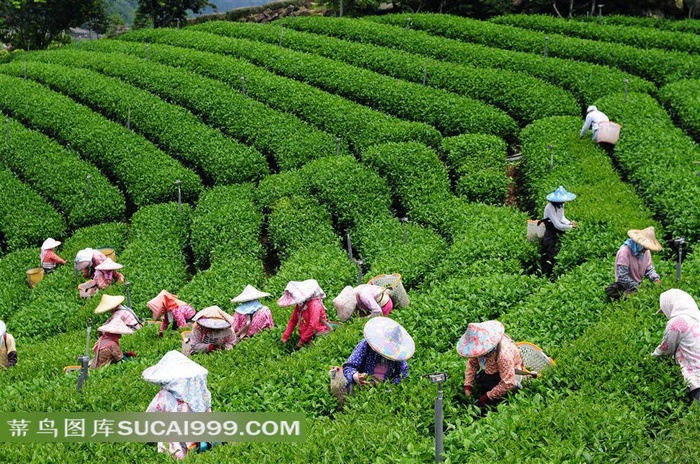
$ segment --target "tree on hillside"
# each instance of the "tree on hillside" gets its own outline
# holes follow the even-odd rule
[[[56,40],[67,30],[71,27],[77,27],[96,16],[99,8],[104,8],[104,3],[100,0],[0,0],[0,42],[10,43],[14,48],[29,49],[43,49]]]
[[[184,25],[187,17],[187,11],[191,9],[193,13],[197,13],[209,6],[216,10],[216,6],[207,0],[139,0],[139,5],[136,11],[134,23],[135,26],[146,25],[150,25],[156,28],[161,27],[170,27],[179,25]]]

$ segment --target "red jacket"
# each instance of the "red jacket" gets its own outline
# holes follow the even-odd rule
[[[297,325],[299,323],[300,344],[304,344],[310,341],[316,333],[328,331],[328,327],[321,321],[327,321],[326,311],[321,299],[317,298],[308,301],[302,304],[296,305],[282,337],[285,341],[289,338]]]

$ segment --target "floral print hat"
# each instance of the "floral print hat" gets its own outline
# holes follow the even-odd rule
[[[456,348],[459,355],[468,358],[479,357],[489,353],[500,343],[505,331],[503,324],[496,320],[492,321],[487,321],[479,323],[469,323],[467,330],[457,343]]]

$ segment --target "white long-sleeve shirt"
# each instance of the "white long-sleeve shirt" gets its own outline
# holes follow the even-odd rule
[[[564,231],[574,228],[569,220],[564,216],[564,207],[559,208],[555,208],[551,202],[548,202],[544,210],[544,218],[551,221],[553,226],[559,230]]]
[[[605,122],[609,121],[608,117],[602,112],[598,110],[595,110],[588,113],[585,120],[582,128],[580,134],[581,138],[585,135],[589,128],[593,131],[593,139],[595,140],[599,122]]]

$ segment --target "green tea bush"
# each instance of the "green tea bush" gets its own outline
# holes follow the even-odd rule
[[[681,127],[698,142],[700,142],[700,103],[696,97],[700,91],[700,79],[694,80],[682,80],[665,86],[660,90],[659,95],[660,100],[674,120],[679,122]]]
[[[194,222],[192,208],[184,203],[181,209],[177,203],[171,202],[142,208],[132,217],[129,233],[129,240],[119,261],[124,264],[123,272],[126,281],[132,282],[131,297],[134,310],[143,317],[150,316],[150,310],[146,308],[146,302],[153,298],[163,289],[177,289],[184,285],[189,278],[185,251],[190,239],[190,224]]]
[[[638,194],[662,223],[667,232],[675,237],[684,236],[692,242],[697,239],[700,228],[700,211],[696,200],[700,192],[700,181],[693,166],[699,155],[697,144],[674,125],[669,116],[651,96],[633,93],[625,98],[624,94],[615,94],[596,101],[597,106],[613,120],[623,125],[619,142],[615,146],[613,156],[621,167],[629,182],[634,185]]]
[[[255,198],[256,202],[265,212],[269,212],[274,204],[283,197],[302,196],[310,194],[308,186],[304,182],[301,171],[286,171],[280,173],[267,176],[259,183],[255,191]]]
[[[227,56],[232,39],[206,33],[164,29],[157,29],[142,32],[140,37],[159,44],[158,52],[150,58],[170,66],[177,66],[227,83],[236,89],[244,84],[247,95],[279,111],[293,114],[324,131],[341,136],[341,150],[345,155],[348,145],[356,151],[362,151],[367,147],[380,142],[419,140],[431,146],[437,146],[440,135],[433,127],[420,123],[404,121],[335,95],[327,93],[308,84],[281,76],[242,60]],[[137,42],[122,42],[118,48],[124,52],[137,55],[144,53],[142,45]]]
[[[124,83],[117,79],[103,76],[92,71],[32,61],[23,67],[17,62],[12,65],[0,68],[0,72],[20,76],[26,71],[28,78],[37,81],[94,109],[112,120],[126,125],[161,147],[171,155],[196,171],[211,184],[226,184],[258,180],[268,173],[267,162],[258,151],[230,139],[217,130],[207,126],[185,109],[165,102],[152,94]]]
[[[0,86],[13,91],[3,92],[0,101],[0,107],[27,124],[48,134],[77,151],[100,168],[103,173],[123,184],[128,198],[137,206],[170,200],[176,198],[177,192],[174,182],[180,179],[183,201],[195,199],[201,188],[201,180],[196,174],[168,156],[142,137],[96,114],[66,97],[51,91],[40,85],[22,79],[0,74]]]
[[[297,168],[312,159],[336,152],[336,137],[313,128],[290,115],[275,111],[251,98],[245,97],[225,84],[194,73],[121,54],[120,42],[101,41],[90,45],[92,52],[66,49],[30,55],[31,59],[54,63],[76,65],[95,70],[113,77],[117,77],[135,86],[156,94],[169,101],[180,105],[201,116],[208,124],[219,128],[225,133],[258,150],[272,160],[282,170]],[[150,53],[155,54],[157,50],[154,46]]]
[[[370,217],[375,218],[390,215],[391,193],[384,180],[370,168],[359,163],[353,158],[348,156],[322,158],[307,164],[301,171],[304,183],[308,185],[313,196],[328,208],[335,221],[336,230],[340,231],[354,226]]]
[[[282,198],[275,203],[270,214],[268,222],[268,235],[271,243],[271,247],[281,261],[285,261],[289,256],[299,249],[315,245],[320,246],[327,245],[340,247],[340,239],[334,230],[330,213],[316,201],[307,197],[294,196]]]
[[[555,33],[567,36],[606,42],[626,44],[641,49],[660,49],[684,52],[696,54],[700,52],[700,37],[695,34],[686,34],[678,32],[664,31],[651,28],[636,27],[621,25],[611,25],[588,22],[569,21],[551,16],[539,15],[507,15],[492,18],[490,22],[548,33]]]
[[[284,30],[282,43],[286,47],[299,51],[317,54],[355,66],[420,84],[425,74],[427,85],[486,102],[501,109],[522,124],[546,115],[577,114],[580,110],[572,95],[563,90],[522,73],[454,65],[395,50],[391,50],[373,45],[355,43],[324,36],[291,30]],[[252,23],[222,23],[210,22],[195,28],[201,30],[227,34],[231,32],[240,37],[271,43],[279,43],[280,28]],[[296,28],[298,23],[296,19],[281,22],[283,27]]]
[[[495,205],[502,205],[505,201],[512,182],[506,173],[506,163],[507,149],[505,141],[497,137],[485,134],[465,134],[460,136],[444,138],[441,147],[441,151],[453,173],[453,177],[456,181],[455,190],[457,195],[473,202],[478,202]]]
[[[259,260],[263,257],[263,248],[259,241],[263,219],[262,212],[254,205],[253,187],[250,183],[237,185],[216,187],[204,193],[197,204],[192,221],[192,248],[196,264],[201,269],[207,268],[212,259],[212,251],[219,246],[229,258],[236,257],[247,257]]]
[[[623,15],[606,15],[601,18],[603,24],[639,27],[654,28],[666,31],[673,31],[700,34],[700,25],[695,19],[678,19],[655,17],[625,16]],[[599,21],[598,17],[575,17],[575,21]]]
[[[700,78],[700,58],[688,53],[654,49],[644,50],[630,46],[569,37],[562,35],[524,30],[519,28],[459,17],[423,13],[410,15],[411,26],[429,33],[467,42],[476,42],[487,46],[538,54],[541,54],[545,43],[545,36],[549,37],[547,49],[549,56],[583,61],[617,68],[650,80],[658,84],[663,84],[686,78]],[[397,25],[405,25],[409,14],[374,16],[370,20]]]
[[[279,271],[266,282],[265,290],[271,294],[281,296],[286,286],[289,281],[301,281],[309,279],[316,279],[327,296],[334,298],[345,286],[354,284],[357,280],[357,266],[349,260],[346,252],[336,245],[325,245],[312,244],[295,251],[280,265]]]
[[[31,294],[31,290],[27,284],[26,274],[22,271],[39,266],[39,251],[38,247],[18,250],[7,254],[0,261],[0,320],[5,320],[30,298]]]
[[[227,54],[244,59],[282,75],[308,83],[375,109],[408,120],[426,123],[434,127],[444,135],[454,135],[465,132],[481,132],[492,133],[503,137],[514,138],[517,132],[517,125],[514,120],[500,110],[484,103],[437,89],[431,88],[385,76],[323,57],[281,48],[276,45],[241,39],[232,39],[228,41]],[[217,23],[224,29],[218,32],[232,35],[236,34],[233,23]],[[133,33],[119,38],[125,40],[143,41],[144,37]]]
[[[41,195],[56,205],[65,216],[69,227],[74,229],[94,224],[124,219],[125,201],[123,194],[92,164],[79,158],[78,154],[65,148],[39,132],[31,130],[16,121],[9,121],[10,138],[4,137],[0,145],[0,163],[15,173]],[[90,176],[88,192],[87,176]]]
[[[439,264],[447,249],[447,245],[444,239],[434,231],[410,222],[402,225],[395,217],[382,217],[375,220],[362,223],[355,228],[352,233],[353,244],[357,249],[365,262],[370,263],[369,271],[366,277],[371,277],[381,274],[390,274],[397,273],[401,274],[401,282],[406,289],[412,288],[419,284],[432,268]]]
[[[570,91],[584,108],[592,101],[613,91],[624,89],[624,79],[628,79],[630,90],[645,92],[653,91],[656,87],[648,81],[610,67],[564,59],[548,57],[545,61],[539,56],[528,53],[495,48],[489,43],[482,45],[437,37],[420,31],[405,28],[406,18],[391,24],[396,25],[380,24],[371,20],[376,18],[365,17],[361,19],[298,17],[285,26],[299,30],[337,37],[341,39],[377,45],[467,66],[477,66],[482,72],[484,67],[525,73]],[[421,80],[423,69],[419,64],[415,72],[419,73]],[[394,15],[389,15],[382,21],[391,21]],[[442,15],[440,21],[444,21],[449,17]],[[541,50],[542,45],[538,45],[537,51]]]
[[[67,229],[65,220],[54,208],[27,185],[20,180],[10,171],[0,168],[0,196],[5,199],[0,203],[0,231],[3,248],[7,251],[13,251],[32,246],[39,246],[48,236],[61,237],[65,235]],[[41,264],[37,259],[37,265]]]
[[[423,144],[412,142],[406,143],[387,143],[373,147],[362,154],[362,161],[374,169],[379,175],[385,179],[392,189],[394,197],[398,203],[397,210],[409,214],[412,210],[420,205],[437,201],[443,201],[451,196],[449,179],[447,171],[435,152]]]
[[[190,282],[183,286],[178,293],[178,297],[190,304],[198,310],[208,306],[217,305],[227,311],[231,304],[229,300],[235,296],[249,284],[261,289],[264,282],[264,272],[261,260],[254,260],[247,256],[239,257],[230,257],[226,249],[215,249],[212,258],[212,262],[209,268],[194,275]]]

